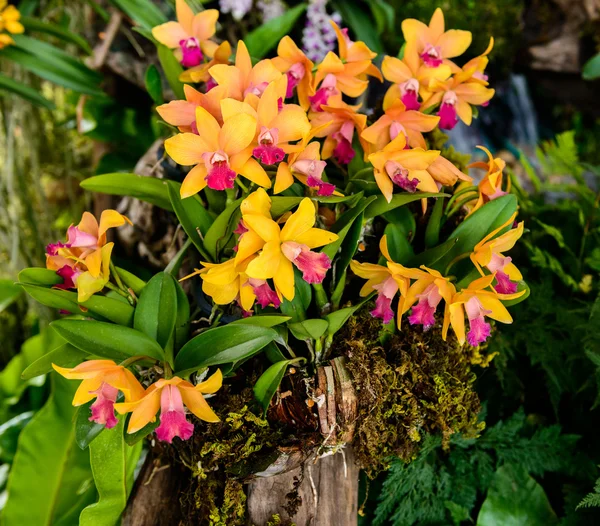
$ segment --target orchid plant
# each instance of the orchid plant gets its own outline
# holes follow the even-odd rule
[[[72,404],[86,407],[90,426],[114,427],[119,419],[127,419],[126,432],[134,442],[154,432],[158,441],[189,440],[195,431],[194,417],[209,424],[220,419],[204,397],[219,396],[219,390],[252,356],[260,356],[266,366],[254,389],[259,403],[267,411],[288,366],[300,367],[308,375],[329,358],[336,333],[362,307],[381,320],[382,342],[390,331],[426,331],[440,325],[442,339],[455,338],[462,345],[484,345],[494,330],[489,320],[512,323],[507,307],[529,295],[520,273],[506,254],[522,236],[524,225],[516,222],[517,202],[503,173],[504,163],[482,146],[490,160],[471,164],[473,177],[485,172],[479,183],[437,149],[430,149],[432,131],[472,123],[475,106],[485,107],[494,94],[484,70],[494,41],[480,56],[461,67],[454,62],[471,44],[471,32],[445,29],[443,12],[437,8],[429,24],[406,19],[401,26],[406,42],[400,57],[384,57],[381,70],[375,65],[376,54],[332,21],[337,47],[316,64],[287,36],[280,41],[275,57],[254,61],[244,42],[218,42],[215,37],[219,13],[212,9],[195,14],[184,0],[176,0],[177,19],[155,27],[152,33],[183,67],[184,98],[159,105],[155,110],[172,132],[165,142],[166,155],[181,168],[182,181],[145,178],[129,174],[100,175],[83,182],[83,188],[119,195],[131,195],[175,213],[188,238],[172,264],[146,282],[112,262],[113,242],[107,242],[107,230],[135,228],[127,218],[114,210],[105,210],[98,221],[86,211],[78,225],[69,227],[65,239],[47,246],[47,269],[25,269],[19,279],[35,300],[60,310],[65,316],[51,324],[64,343],[30,369],[39,374],[53,369],[66,378],[82,381]],[[389,81],[381,109],[365,107],[365,92]],[[195,260],[186,276],[179,270],[186,257]],[[190,309],[190,291],[197,309]]]

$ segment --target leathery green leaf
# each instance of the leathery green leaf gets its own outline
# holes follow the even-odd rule
[[[256,398],[262,406],[264,412],[266,413],[271,401],[279,386],[284,376],[290,361],[291,360],[286,360],[277,362],[270,366],[258,379],[253,389]]]

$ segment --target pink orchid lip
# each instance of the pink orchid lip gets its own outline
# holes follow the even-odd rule
[[[394,314],[391,308],[391,303],[398,290],[398,286],[393,277],[389,276],[385,281],[373,287],[378,293],[375,309],[370,312],[373,317],[382,319],[383,323],[386,324],[393,320]]]
[[[339,91],[336,89],[337,81],[336,77],[332,74],[327,74],[322,82],[320,87],[313,96],[309,97],[309,101],[311,105],[311,109],[318,112],[322,111],[321,106],[327,103],[330,96],[339,94]]]
[[[56,274],[63,278],[63,283],[55,286],[63,289],[76,288],[77,277],[82,273],[74,267],[68,265],[64,265],[64,266],[57,270]]]
[[[180,391],[177,386],[167,385],[162,389],[161,398],[161,405],[160,424],[156,431],[158,440],[172,443],[173,438],[178,437],[185,441],[193,435],[194,425],[187,421]]]
[[[96,394],[96,401],[91,406],[91,416],[88,420],[99,424],[103,424],[108,429],[115,427],[119,423],[114,412],[114,406],[118,393],[118,389],[103,381],[98,389],[89,393],[92,394]]]
[[[244,97],[248,95],[249,94],[253,94],[259,97],[260,97],[268,85],[268,82],[263,82],[256,85],[252,83],[248,86],[244,92]]]
[[[253,156],[264,164],[269,165],[273,165],[282,161],[285,156],[284,150],[277,146],[279,134],[277,128],[268,128],[262,125],[261,131],[258,137],[258,142],[259,146],[253,149]]]
[[[233,188],[235,178],[237,174],[232,170],[230,169],[228,156],[222,149],[215,152],[206,152],[202,156],[206,166],[207,170],[206,182],[208,187],[215,190],[223,190]]]
[[[439,126],[440,129],[445,129],[450,130],[454,128],[458,122],[458,118],[456,108],[457,98],[455,93],[449,90],[444,96],[439,110],[437,115],[440,117]]]
[[[307,179],[307,185],[312,188],[317,188],[317,195],[322,197],[326,197],[330,196],[334,193],[335,189],[335,185],[325,182],[321,179],[310,175]]]
[[[263,309],[271,305],[275,308],[280,308],[281,302],[276,292],[272,289],[267,281],[253,278],[248,279],[249,286],[252,286],[257,301]]]
[[[302,272],[304,281],[311,284],[316,283],[322,283],[325,277],[327,271],[331,266],[331,262],[329,258],[326,254],[311,251],[308,246],[290,241],[285,241],[281,246],[282,253],[288,259]]]
[[[56,242],[58,243],[51,243],[46,246],[46,254],[49,256],[54,256],[58,255],[58,250],[62,248],[70,248],[71,245],[68,243],[65,244],[61,242]]]
[[[396,121],[393,121],[391,124],[389,129],[390,141],[393,141],[398,135],[403,134],[406,140],[406,143],[404,149],[411,149],[408,140],[408,135],[403,125]]]
[[[288,80],[286,94],[286,98],[291,98],[293,95],[296,87],[304,77],[306,72],[304,64],[298,62],[293,64],[290,68],[286,73],[287,79]]]
[[[493,287],[498,293],[503,294],[512,294],[516,293],[518,288],[518,284],[512,281],[508,275],[502,271],[497,271],[495,276],[497,284]]]
[[[199,45],[198,41],[194,36],[189,38],[180,40],[179,44],[182,54],[181,65],[187,68],[198,66],[203,61],[203,54]]]
[[[428,67],[437,67],[443,63],[443,60],[441,56],[441,50],[440,46],[434,46],[428,43],[420,57]]]
[[[338,131],[331,135],[332,137],[337,143],[333,153],[334,156],[337,161],[342,164],[347,164],[351,162],[355,155],[355,153],[352,144],[354,132],[354,124],[350,119],[349,121],[344,122]]]
[[[399,85],[401,100],[405,106],[406,110],[420,110],[420,104],[418,101],[419,90],[420,86],[419,82],[416,78],[412,78],[404,82]]]
[[[387,161],[384,167],[385,171],[393,182],[401,188],[410,193],[414,193],[416,191],[419,181],[417,178],[409,179],[409,171],[399,164],[393,161]]]
[[[422,324],[424,330],[428,330],[435,325],[435,312],[442,298],[438,288],[433,282],[422,292],[424,293],[418,295],[419,301],[417,305],[412,308],[412,312],[408,319],[411,325]]]
[[[98,247],[98,241],[97,237],[81,230],[77,227],[71,225],[67,231],[68,241],[67,243],[68,247],[81,248],[94,248],[94,249]]]
[[[473,346],[477,346],[485,342],[491,333],[491,327],[485,320],[485,316],[491,314],[491,311],[484,308],[480,300],[476,296],[472,296],[465,304],[465,309],[470,325],[470,330],[467,336],[468,343]]]

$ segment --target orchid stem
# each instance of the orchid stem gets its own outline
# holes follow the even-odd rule
[[[235,181],[240,187],[242,189],[243,193],[247,195],[249,192],[248,188],[245,185],[239,178],[236,178]]]
[[[144,355],[141,355],[137,356],[131,357],[121,362],[120,363],[119,365],[123,367],[127,367],[133,364],[138,361],[144,360],[151,361],[156,363],[158,361],[157,360],[148,356]]]
[[[127,291],[127,289],[123,284],[115,266],[111,259],[109,265],[110,270],[113,275],[114,275],[116,283],[120,290],[125,291],[123,292]]]
[[[133,300],[131,296],[110,282],[106,282],[106,287],[110,289],[123,297],[127,299],[130,304],[133,304]]]

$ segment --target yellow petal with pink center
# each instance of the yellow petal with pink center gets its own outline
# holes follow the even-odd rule
[[[157,26],[152,29],[152,35],[157,41],[171,49],[178,48],[180,40],[185,40],[190,37],[181,24],[177,22],[171,21],[158,26]]]
[[[146,392],[145,396],[137,402],[127,403],[117,403],[113,405],[119,414],[123,414],[127,412],[132,412],[127,429],[127,433],[135,433],[154,420],[160,408],[160,399],[162,389],[152,388],[154,386],[150,386]]]
[[[266,242],[279,242],[280,238],[280,228],[278,224],[270,218],[260,215],[251,214],[243,216],[244,223],[248,229],[253,231]]]
[[[206,187],[207,183],[206,181],[207,171],[205,164],[197,164],[187,174],[180,188],[180,195],[182,199],[187,198],[196,194]]]
[[[259,256],[250,262],[246,270],[246,274],[250,277],[258,279],[265,279],[273,278],[276,274],[281,262],[282,258],[281,250],[279,241],[270,241],[265,244]]]
[[[484,308],[492,312],[485,315],[502,323],[512,323],[513,319],[508,311],[495,294],[491,293],[489,294],[479,293],[477,296]]]
[[[90,401],[97,396],[91,392],[97,390],[101,386],[103,381],[102,377],[99,375],[93,378],[83,380],[79,386],[73,398],[72,405],[76,407],[80,406]]]
[[[295,241],[297,237],[302,235],[314,226],[316,219],[316,215],[315,206],[311,200],[305,197],[301,202],[296,212],[291,215],[287,221],[281,232],[281,241]]]
[[[231,156],[240,152],[250,145],[255,136],[256,128],[256,119],[250,115],[244,114],[238,114],[225,121],[219,133],[219,145],[227,154]]]
[[[186,166],[198,164],[203,162],[202,154],[208,151],[215,151],[208,146],[206,141],[199,136],[193,133],[181,133],[170,138],[165,141],[165,149],[168,155],[177,163]]]

